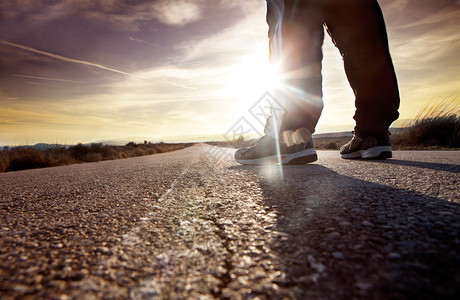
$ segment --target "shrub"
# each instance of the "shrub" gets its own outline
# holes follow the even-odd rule
[[[100,153],[90,152],[92,153],[88,153],[83,157],[82,161],[85,162],[97,162],[102,160],[102,155]]]
[[[134,142],[130,142],[126,144],[127,147],[131,147],[135,148],[139,146]]]
[[[124,158],[177,150],[191,146],[192,144],[167,144],[163,143],[159,144],[146,143],[142,144],[137,144],[131,142],[124,146],[109,146],[98,143],[87,146],[80,143],[67,149],[63,147],[44,150],[39,150],[28,147],[18,147],[11,150],[0,150],[0,172],[36,168],[65,165],[80,162],[97,162],[106,159],[115,159]]]
[[[6,171],[9,165],[9,157],[8,152],[7,150],[3,150],[1,151],[0,152],[0,172]]]
[[[117,157],[117,153],[116,150],[112,147],[105,145],[102,149],[101,156],[102,154],[102,159],[111,159],[109,158]]]
[[[45,153],[53,166],[68,165],[76,162],[75,161],[75,160],[69,151],[63,147],[59,148],[58,148],[47,150]]]
[[[158,152],[157,149],[153,148],[154,149],[148,149],[147,152],[148,155],[152,155],[157,153]]]
[[[7,171],[22,170],[27,169],[48,167],[53,165],[46,156],[44,152],[32,148],[24,147],[18,147],[10,151],[10,161],[8,166]]]
[[[338,149],[337,144],[336,142],[332,141],[331,141],[327,143],[325,147],[325,149],[332,150],[336,150]]]
[[[141,149],[137,149],[131,153],[133,154],[131,155],[136,156],[144,156],[145,154],[143,150]]]
[[[98,153],[102,154],[104,151],[104,145],[103,147],[102,143],[92,143],[89,147],[90,152],[94,153]]]
[[[76,160],[83,161],[85,156],[90,153],[90,148],[87,146],[83,145],[80,143],[76,145],[69,148],[69,150],[72,155]]]
[[[116,152],[113,148],[113,147],[108,146],[101,143],[94,143],[89,146],[89,150],[88,153],[97,153],[101,155],[101,159],[107,159],[112,157],[116,157]]]

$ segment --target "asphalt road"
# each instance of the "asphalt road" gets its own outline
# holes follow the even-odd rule
[[[316,163],[302,166],[288,166],[277,168],[238,165],[220,148],[198,145],[181,151],[136,158],[0,174],[0,299],[26,298],[69,299],[298,299],[460,299],[460,193],[459,189],[460,151],[394,152],[394,158],[386,161],[357,161],[341,160],[337,151],[318,151],[319,159]]]

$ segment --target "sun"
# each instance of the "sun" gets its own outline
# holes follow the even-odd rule
[[[226,89],[227,95],[231,95],[236,101],[246,103],[247,108],[251,104],[250,100],[256,101],[264,94],[268,91],[271,91],[277,84],[278,80],[274,69],[269,62],[267,53],[262,52],[260,53],[256,53],[242,57],[239,63],[230,67],[226,84]]]

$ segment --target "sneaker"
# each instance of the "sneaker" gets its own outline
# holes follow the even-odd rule
[[[300,164],[306,164],[317,160],[317,155],[311,137],[306,143],[299,143],[289,146],[283,141],[278,141],[280,157],[278,159],[277,141],[268,135],[265,135],[258,140],[254,146],[238,149],[235,153],[235,160],[239,163],[248,165],[271,164],[278,163],[291,165]]]
[[[355,134],[351,141],[341,147],[340,150],[341,157],[345,159],[384,159],[392,157],[392,152],[389,134],[378,136],[362,138]]]

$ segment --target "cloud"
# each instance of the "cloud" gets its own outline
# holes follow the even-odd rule
[[[72,137],[76,142],[123,136],[199,135],[226,131],[250,106],[260,95],[249,94],[242,82],[248,84],[255,76],[250,76],[258,62],[267,60],[267,25],[265,21],[265,0],[35,0],[0,1],[1,20],[0,29],[0,77],[0,119],[7,118],[12,127],[0,127],[1,138],[35,134],[39,137]],[[444,4],[452,0],[382,0],[381,4],[386,17],[393,57],[401,84],[403,112],[406,117],[420,99],[457,89],[459,52],[457,15]],[[322,131],[338,131],[353,126],[353,94],[344,74],[340,55],[328,39],[326,47],[324,65],[325,111],[317,130]],[[53,88],[39,86],[44,84],[53,85]]]
[[[177,132],[197,133],[220,132],[225,132],[250,106],[265,90],[255,95],[245,93],[244,100],[241,96],[244,92],[240,86],[235,85],[234,78],[235,73],[241,75],[239,68],[249,61],[251,66],[259,62],[268,62],[267,35],[267,25],[265,21],[265,6],[261,0],[252,5],[246,3],[245,6],[253,8],[247,10],[251,22],[244,18],[243,9],[238,1],[232,12],[238,17],[234,23],[223,29],[204,36],[199,36],[179,42],[171,49],[171,53],[181,52],[167,63],[158,66],[148,67],[135,73],[136,77],[126,77],[123,82],[113,82],[108,89],[116,96],[117,101],[116,106],[120,109],[115,115],[119,116],[123,115],[122,119],[135,119],[144,122],[155,119],[154,126],[159,133],[165,127],[170,133],[172,124],[178,127]],[[224,5],[221,9],[225,11],[228,6]],[[250,71],[246,65],[242,70]],[[172,84],[181,88],[171,88]],[[158,120],[166,123],[161,125]],[[208,124],[213,124],[212,128]]]
[[[450,19],[452,23],[459,23],[458,17],[460,13],[460,7],[458,4],[457,7],[453,6],[454,7],[447,7],[439,11],[432,13],[428,14],[422,18],[413,22],[410,22],[401,28],[408,27],[414,27],[424,25],[433,25],[438,24],[445,25]]]
[[[186,53],[181,58],[181,62],[199,61],[206,63],[212,61],[212,65],[216,68],[216,59],[224,66],[228,66],[232,64],[232,60],[241,59],[241,54],[244,55],[250,53],[254,53],[254,49],[263,50],[267,49],[268,41],[267,35],[268,27],[265,21],[264,14],[265,9],[264,6],[255,7],[249,15],[237,22],[232,26],[199,40],[185,41],[176,45],[175,50],[182,50]]]
[[[10,14],[9,16],[14,16],[18,13],[24,12],[27,13],[38,13],[45,9],[52,10],[53,8],[72,9],[82,9],[87,10],[92,9],[107,12],[115,11],[123,7],[124,3],[128,3],[132,0],[61,0],[57,1],[41,0],[10,0],[0,2],[0,8]],[[47,17],[53,17],[52,11],[48,12],[52,14]]]
[[[122,71],[98,64],[86,61],[78,60],[74,59],[43,51],[22,45],[17,44],[2,40],[0,40],[0,43],[13,47],[28,51],[39,54],[54,58],[63,61],[67,62],[80,64],[94,67],[112,72],[122,74],[124,75],[135,76],[127,72]]]
[[[21,37],[0,37],[0,49],[7,53],[13,50],[22,57],[3,75],[9,82],[3,81],[7,92],[1,101],[3,109],[9,106],[14,110],[0,112],[1,117],[9,116],[12,127],[1,127],[2,137],[15,141],[16,137],[43,140],[48,136],[60,138],[70,136],[74,142],[121,136],[143,135],[148,136],[205,134],[209,132],[225,132],[241,111],[226,91],[228,72],[234,62],[241,63],[240,54],[252,53],[257,46],[252,33],[252,28],[244,16],[240,2],[202,1],[128,1],[110,2],[103,8],[98,9],[95,5],[101,1],[65,1],[68,8],[41,4],[42,0],[36,0],[35,8],[22,16],[28,17],[32,11],[45,16],[46,9],[69,13],[61,18],[48,20],[47,27],[36,26],[35,19],[24,25]],[[254,7],[261,7],[258,11],[251,10],[252,4],[244,3],[250,15],[257,13],[255,29],[264,47],[267,43],[263,0],[258,0]],[[77,34],[53,37],[56,44],[48,44],[47,33],[54,34],[54,24],[69,24],[65,31]],[[83,87],[77,84],[60,84],[59,78],[90,82]],[[10,22],[12,28],[19,28],[21,17]],[[22,97],[19,101],[5,101],[10,95]],[[99,70],[111,71],[114,75],[123,74],[135,76],[111,76]],[[114,80],[93,81],[95,75]],[[56,84],[56,88],[45,88],[36,84]],[[30,67],[29,57],[41,62]],[[44,33],[37,38],[35,28],[42,29]],[[93,67],[81,69],[69,63]],[[73,30],[76,24],[85,24],[77,30]],[[182,26],[193,22],[201,22],[192,26]],[[145,125],[145,129],[139,127],[140,122]],[[17,65],[27,66],[18,70]],[[145,47],[151,43],[156,47]],[[73,48],[67,45],[79,45]]]
[[[173,25],[180,26],[197,21],[201,18],[201,9],[199,4],[201,1],[174,0],[163,0],[152,5],[153,11],[157,19],[161,22],[168,25]]]
[[[423,105],[425,99],[433,102],[459,94],[458,83],[460,79],[458,69],[460,58],[460,46],[458,28],[460,24],[460,6],[458,1],[452,0],[425,1],[417,0],[395,0],[381,3],[386,17],[392,55],[398,77],[401,96],[401,105],[400,112],[402,118],[412,118]]]
[[[156,46],[155,44],[144,40],[138,39],[131,37],[128,38],[132,41],[133,41],[149,45],[150,46]]]
[[[157,21],[164,24],[178,27],[201,20],[204,15],[204,9],[213,10],[216,8],[225,9],[230,9],[241,5],[248,6],[251,5],[239,1],[219,0],[145,0],[141,1],[123,0],[62,0],[58,1],[40,0],[11,0],[7,1],[0,1],[0,11],[4,20],[9,20],[14,19],[23,25],[42,24],[54,20],[72,17],[84,18],[88,20],[96,21],[101,24],[105,24],[122,31],[129,32],[136,32],[141,30],[146,21]]]
[[[387,0],[385,3],[385,11],[387,11],[393,13],[395,12],[393,11],[402,12],[403,12],[406,7],[408,6],[409,2],[409,0]]]
[[[76,17],[82,18],[111,26],[122,31],[132,32],[139,31],[140,23],[143,21],[155,19],[151,6],[151,2],[146,4],[142,1],[133,3],[135,1],[129,0],[62,0],[58,1],[38,0],[12,0],[10,1],[0,1],[0,9],[3,20],[15,20],[23,25],[35,26],[55,20]]]
[[[87,83],[82,81],[69,80],[53,78],[43,77],[36,76],[24,75],[13,74],[12,76],[16,77],[25,78],[36,79],[50,81],[66,82],[71,83]]]

